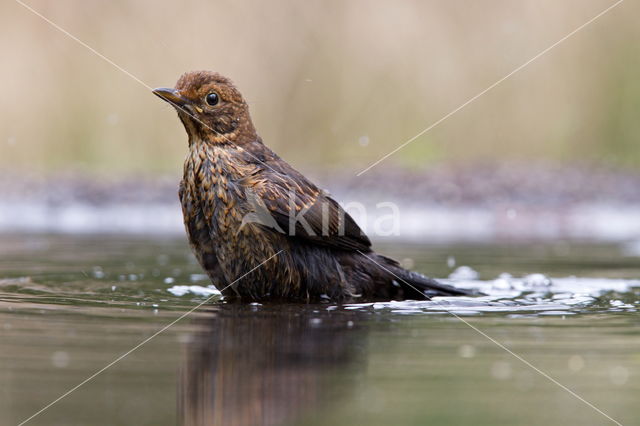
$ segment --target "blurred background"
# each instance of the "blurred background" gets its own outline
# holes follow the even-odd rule
[[[576,202],[603,203],[616,213],[619,205],[640,205],[640,119],[640,50],[639,3],[625,1],[361,176],[355,175],[615,3],[609,0],[525,1],[408,1],[395,4],[380,1],[176,2],[135,1],[91,2],[32,0],[29,5],[142,81],[135,80],[42,20],[17,2],[0,4],[3,95],[0,99],[1,198],[67,205],[72,201],[146,203],[157,201],[174,207],[167,215],[173,222],[178,212],[174,194],[187,147],[186,136],[172,108],[152,95],[148,87],[171,86],[185,70],[213,69],[233,79],[250,104],[254,121],[265,142],[294,166],[345,201],[368,199],[371,203],[390,199],[408,210],[408,199],[422,213],[429,206],[488,205],[513,218],[511,210],[532,212],[532,207],[554,203],[556,210],[565,210]],[[0,229],[49,221],[50,210],[29,217],[6,208],[0,216]],[[616,220],[627,224],[619,233],[639,233],[636,209]],[[593,223],[592,216],[559,221]],[[79,212],[63,220],[79,223]],[[430,223],[452,216],[448,210]],[[523,221],[519,229],[532,229],[530,221]],[[129,228],[140,230],[148,218]],[[554,228],[546,221],[536,228]],[[96,224],[99,218],[91,217],[83,220]],[[441,227],[458,228],[458,221]]]
[[[173,85],[182,72],[200,69],[215,70],[232,78],[250,103],[252,114],[263,140],[302,170],[333,168],[360,171],[614,3],[610,0],[525,1],[489,0],[481,2],[439,1],[373,2],[369,1],[187,2],[126,1],[96,2],[31,0],[29,5],[152,87]],[[636,169],[640,166],[640,48],[639,5],[629,0],[582,30],[380,165],[419,168],[443,162],[461,163],[518,159],[571,163],[584,162]],[[49,25],[17,3],[9,1],[0,5],[3,95],[0,99],[0,163],[7,169],[50,171],[75,169],[93,173],[179,173],[187,139],[172,110],[149,93],[146,88]]]

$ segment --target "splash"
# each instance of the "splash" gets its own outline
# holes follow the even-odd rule
[[[372,303],[350,304],[345,305],[345,309],[383,310],[398,314],[418,314],[451,313],[458,315],[475,315],[493,313],[503,313],[510,317],[553,315],[574,315],[578,313],[613,312],[636,312],[640,305],[640,280],[566,277],[562,278],[550,278],[542,274],[533,274],[518,278],[505,273],[492,280],[482,280],[471,278],[470,268],[465,268],[464,274],[454,274],[448,279],[440,279],[441,282],[461,288],[482,292],[485,296],[475,297],[436,297],[427,301],[396,301]]]

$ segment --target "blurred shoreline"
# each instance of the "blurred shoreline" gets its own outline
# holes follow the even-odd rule
[[[591,168],[511,163],[497,166],[479,165],[470,167],[438,166],[427,171],[413,172],[396,169],[374,170],[359,177],[349,173],[327,175],[310,173],[314,181],[331,192],[348,210],[373,240],[439,242],[478,242],[570,239],[609,242],[625,242],[640,241],[640,174]],[[177,193],[179,177],[163,176],[125,176],[107,179],[76,173],[54,174],[43,176],[0,173],[0,233],[100,233],[154,235],[182,235],[184,231]],[[389,204],[397,207],[397,231],[393,235],[381,236],[373,232],[375,223],[390,212]],[[364,207],[364,211],[348,209],[354,203]]]

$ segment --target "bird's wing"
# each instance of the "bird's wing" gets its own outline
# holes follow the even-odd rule
[[[256,172],[246,179],[245,183],[255,195],[256,209],[266,209],[270,217],[260,222],[264,225],[275,229],[288,235],[292,238],[298,238],[335,249],[369,251],[372,243],[349,214],[333,199],[285,162],[277,157],[266,158],[262,165],[257,165]]]

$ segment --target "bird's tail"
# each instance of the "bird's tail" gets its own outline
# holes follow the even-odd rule
[[[385,256],[377,255],[381,262],[384,262],[384,268],[391,274],[394,281],[394,285],[402,287],[403,292],[406,298],[430,298],[436,296],[467,296],[478,295],[477,293],[467,290],[440,283],[433,279],[416,272],[410,271],[403,268],[394,260]]]

